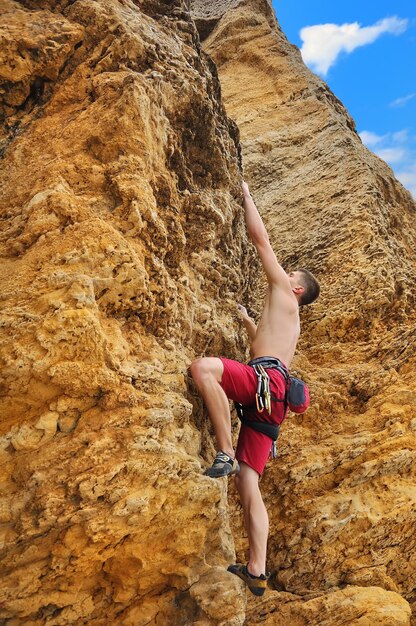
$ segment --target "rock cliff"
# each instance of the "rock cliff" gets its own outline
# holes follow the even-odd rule
[[[411,623],[409,603],[414,602],[415,572],[409,557],[414,550],[415,364],[414,350],[415,204],[387,166],[362,146],[351,118],[326,85],[304,67],[298,51],[286,41],[267,1],[192,2],[192,17],[187,0],[1,0],[0,78],[1,152],[1,433],[0,555],[2,575],[0,619],[6,624],[244,625],[369,624],[404,626]],[[273,587],[261,601],[247,598],[243,586],[223,568],[237,556],[243,560],[247,548],[234,486],[200,475],[214,448],[202,406],[187,376],[188,363],[199,354],[220,354],[245,359],[245,340],[235,313],[235,301],[245,301],[256,314],[263,291],[256,260],[246,237],[240,205],[241,158],[238,126],[240,130],[244,169],[283,265],[305,265],[318,274],[323,286],[321,301],[303,314],[303,335],[295,366],[310,384],[314,404],[305,417],[289,419],[282,430],[278,460],[268,467],[261,485],[271,517],[269,556]]]
[[[150,624],[187,623],[208,615],[213,622],[243,619],[244,599],[234,581],[223,586],[224,568],[233,558],[234,549],[228,522],[225,485],[201,476],[204,459],[213,450],[198,402],[188,389],[187,367],[193,357],[208,352],[241,355],[243,342],[235,316],[235,301],[244,298],[250,258],[241,211],[238,130],[224,112],[215,65],[201,50],[198,34],[185,2],[79,1],[12,2],[2,1],[1,60],[2,151],[1,212],[2,216],[1,407],[1,569],[3,573],[0,617],[6,624]],[[216,589],[216,604],[209,603],[204,589]]]

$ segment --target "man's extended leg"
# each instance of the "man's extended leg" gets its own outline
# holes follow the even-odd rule
[[[231,419],[228,399],[220,384],[224,370],[223,362],[218,358],[212,357],[205,357],[197,360],[192,363],[190,369],[192,377],[197,387],[203,398],[208,410],[209,416],[214,428],[218,449],[227,453],[230,457],[234,458],[234,452],[231,433]]]
[[[236,477],[236,486],[239,493],[244,515],[245,524],[248,535],[249,545],[249,560],[247,566],[249,573],[258,577],[265,574],[266,568],[266,561],[267,543],[269,527],[268,514],[262,498],[259,486],[259,474],[252,468],[244,462],[240,462],[240,472]]]

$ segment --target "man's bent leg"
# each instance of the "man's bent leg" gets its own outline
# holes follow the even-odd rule
[[[247,566],[249,573],[256,577],[265,574],[266,568],[267,539],[268,539],[269,524],[267,511],[262,498],[259,486],[259,475],[255,470],[245,463],[241,461],[240,466],[240,472],[236,477],[236,486],[239,493],[244,515],[245,524],[248,535],[249,545],[249,560]]]
[[[191,364],[190,371],[193,379],[206,405],[212,425],[213,423],[218,448],[232,457],[234,457],[234,453],[231,432],[231,419],[228,399],[220,384],[222,379],[224,368],[222,361],[218,358],[214,357],[206,357],[196,360]]]

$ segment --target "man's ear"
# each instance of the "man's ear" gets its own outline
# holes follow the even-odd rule
[[[298,286],[293,288],[293,292],[297,295],[300,295],[304,293],[305,289],[303,286]]]

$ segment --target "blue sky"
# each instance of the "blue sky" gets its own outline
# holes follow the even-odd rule
[[[363,0],[350,0],[344,3],[333,0],[271,0],[278,20],[289,41],[300,48],[305,62],[312,71],[322,77],[352,115],[364,143],[390,165],[398,179],[416,196],[416,0],[378,0],[374,3]]]

